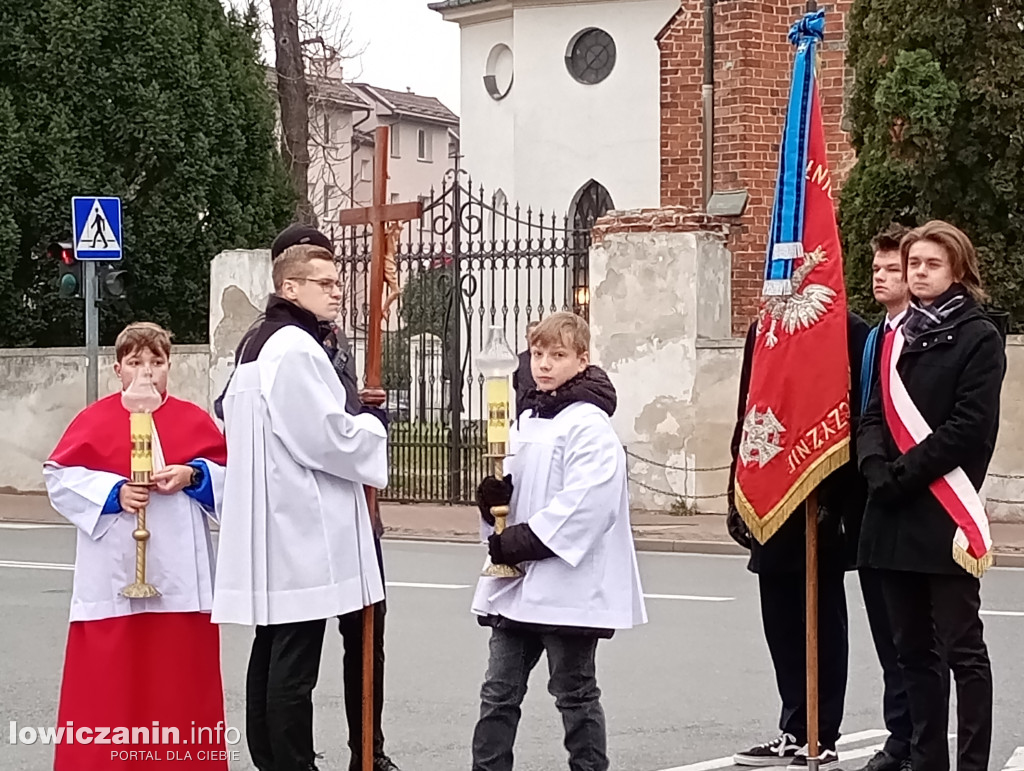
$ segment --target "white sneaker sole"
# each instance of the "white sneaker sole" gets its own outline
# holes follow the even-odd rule
[[[763,768],[770,767],[788,767],[792,759],[791,757],[754,757],[741,754],[736,754],[732,759],[734,764],[738,766]]]

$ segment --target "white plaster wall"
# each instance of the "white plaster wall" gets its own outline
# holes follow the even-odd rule
[[[619,0],[518,7],[504,20],[464,24],[462,31],[462,132],[465,166],[489,191],[501,187],[511,200],[547,211],[566,212],[576,191],[592,178],[606,185],[618,209],[658,206],[660,195],[660,59],[654,37],[678,8],[678,0]],[[573,35],[588,27],[600,27],[616,40],[617,60],[613,73],[602,83],[590,86],[577,83],[567,71],[563,58]],[[487,94],[482,81],[489,52],[499,42],[511,47],[514,57],[514,84],[508,96],[498,103]]]
[[[400,137],[400,157],[389,156],[389,175],[388,190],[391,195],[397,194],[399,202],[411,202],[422,196],[428,196],[431,189],[440,190],[445,172],[454,162],[448,160],[448,131],[445,126],[404,119],[391,126],[392,132],[397,132]],[[421,128],[426,131],[428,141],[431,145],[431,154],[429,162],[418,160],[418,132]]]
[[[571,6],[521,8],[515,14],[517,108],[515,122],[516,193],[521,201],[549,210],[566,211],[576,191],[593,177],[608,189],[617,209],[654,207],[660,204],[660,56],[654,37],[678,8],[678,0],[637,0],[633,2],[588,3]],[[585,27],[600,27],[616,40],[617,60],[612,74],[599,85],[585,85],[576,82],[567,71],[563,58],[571,38]]]
[[[519,82],[519,55],[516,51],[513,19],[510,14],[508,19],[464,25],[461,31],[461,146],[464,157],[461,165],[472,174],[476,184],[482,184],[489,195],[501,187],[511,205],[521,199],[515,187],[514,118],[517,102],[522,99]],[[498,44],[506,44],[514,53],[514,83],[510,92],[502,101],[495,101],[486,91],[483,80],[486,70],[487,59],[493,47]]]
[[[84,348],[52,348],[48,349],[0,349],[0,423],[5,429],[0,435],[0,491],[43,491],[42,466],[71,420],[85,405],[87,360]],[[208,407],[208,352],[206,346],[183,345],[172,348],[169,388],[174,395],[197,403],[204,407]],[[121,389],[113,371],[114,353],[112,348],[101,348],[99,360],[99,393],[101,397]]]

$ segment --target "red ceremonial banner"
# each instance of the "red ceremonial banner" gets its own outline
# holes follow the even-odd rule
[[[768,280],[761,302],[748,397],[735,479],[735,504],[754,536],[763,544],[822,480],[849,460],[850,422],[850,369],[847,345],[847,306],[841,250],[835,215],[831,178],[827,162],[817,83],[811,87],[811,113],[807,128],[807,158],[803,200],[802,254],[793,258],[789,285],[783,293],[771,292]]]

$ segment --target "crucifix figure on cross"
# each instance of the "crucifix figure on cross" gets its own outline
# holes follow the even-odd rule
[[[387,199],[389,126],[378,126],[375,133],[373,197],[371,207],[343,210],[340,215],[340,224],[344,226],[369,225],[372,229],[369,324],[366,354],[365,389],[382,393],[382,326],[387,309],[396,298],[399,290],[397,272],[394,259],[402,226],[405,221],[420,219],[423,205],[418,202],[388,204]],[[374,607],[369,605],[363,609],[362,660],[362,722],[361,765],[363,771],[372,771],[373,766],[374,642]],[[377,508],[377,490],[366,487],[368,509],[372,516]],[[385,280],[390,291],[386,305],[384,299]]]

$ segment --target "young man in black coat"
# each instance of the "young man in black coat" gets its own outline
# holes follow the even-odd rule
[[[913,299],[908,317],[898,333],[906,341],[894,372],[931,433],[902,453],[896,443],[886,414],[902,421],[895,402],[876,388],[859,429],[858,462],[870,489],[860,541],[860,563],[881,572],[882,589],[908,694],[912,721],[911,764],[914,771],[949,771],[947,736],[949,694],[944,667],[951,667],[957,687],[958,771],[985,771],[988,767],[992,726],[992,674],[979,613],[981,563],[970,565],[962,555],[955,559],[954,540],[959,526],[929,486],[960,468],[976,491],[982,486],[997,438],[1001,387],[1006,365],[1003,338],[978,304],[984,298],[975,250],[964,233],[945,222],[933,221],[909,233],[901,243],[901,256]]]
[[[731,445],[732,463],[728,493],[729,505],[728,528],[734,539],[751,551],[748,569],[758,575],[763,628],[772,659],[782,706],[779,737],[734,755],[734,763],[745,766],[768,766],[783,765],[800,770],[807,767],[807,730],[805,654],[806,626],[805,529],[806,511],[802,503],[764,546],[753,539],[734,506],[733,494],[736,466],[747,402],[757,323],[748,329],[741,373],[736,425]],[[829,476],[819,489],[819,619],[820,771],[837,768],[839,761],[836,745],[844,710],[848,662],[848,624],[844,572],[853,565],[856,544],[845,537],[845,519],[861,517],[865,492],[853,460]],[[851,431],[859,418],[860,364],[869,327],[860,317],[848,312],[848,346],[851,374]]]
[[[858,565],[861,589],[873,642],[883,673],[883,717],[889,733],[884,745],[867,763],[861,771],[910,771],[910,749],[912,726],[907,692],[899,666],[892,627],[890,623],[882,590],[881,573],[867,565]],[[900,242],[910,228],[894,223],[873,239],[872,290],[874,298],[885,310],[885,316],[869,333],[861,365],[861,390],[859,395],[861,412],[865,412],[873,389],[877,387],[883,342],[886,332],[895,329],[906,316],[910,297],[900,253]],[[847,535],[856,547],[860,531],[860,516],[856,522],[850,520]]]

